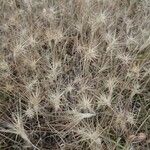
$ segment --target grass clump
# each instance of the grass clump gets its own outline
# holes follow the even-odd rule
[[[138,1],[130,0],[40,0],[1,0],[0,3],[0,103],[0,149],[12,149],[65,150],[134,150],[146,150],[150,149],[150,112],[149,108],[150,102],[150,24],[150,4],[148,0]]]

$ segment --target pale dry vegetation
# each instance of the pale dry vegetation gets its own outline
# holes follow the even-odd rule
[[[64,150],[150,150],[150,38],[150,0],[0,0],[0,150]]]

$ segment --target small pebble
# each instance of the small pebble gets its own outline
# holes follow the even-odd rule
[[[146,134],[144,133],[139,133],[137,136],[138,140],[142,141],[146,139]]]

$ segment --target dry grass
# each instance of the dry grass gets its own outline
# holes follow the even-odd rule
[[[0,150],[24,150],[28,149],[49,150],[133,150],[150,150],[150,48],[150,0],[0,0]]]

